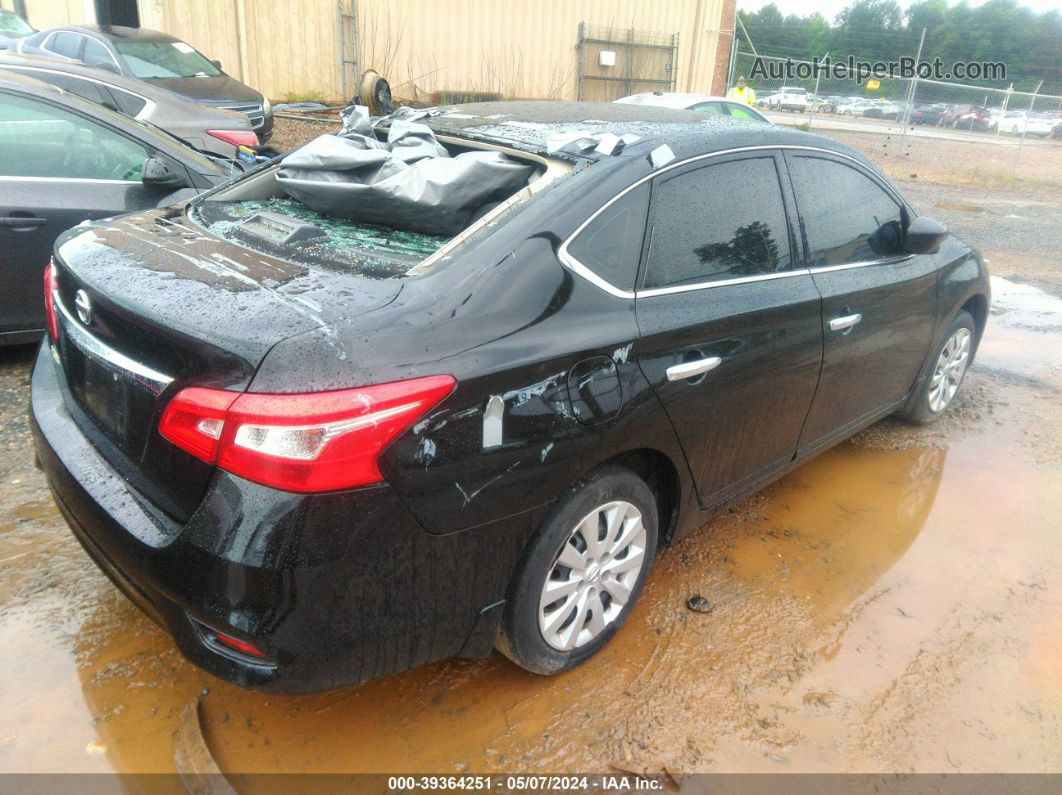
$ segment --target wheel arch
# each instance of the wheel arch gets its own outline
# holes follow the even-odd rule
[[[627,450],[599,462],[591,471],[610,466],[618,466],[628,469],[647,483],[657,502],[658,522],[658,547],[666,546],[671,540],[678,525],[683,488],[678,468],[670,456],[654,448],[642,447]]]
[[[981,293],[976,293],[968,298],[960,308],[960,311],[966,311],[973,317],[975,324],[975,352],[981,340],[988,320],[989,303],[987,296]]]

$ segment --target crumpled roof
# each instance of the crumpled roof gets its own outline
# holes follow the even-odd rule
[[[840,151],[873,166],[861,153],[833,139],[787,127],[703,114],[693,111],[619,103],[531,100],[525,101],[506,101],[447,106],[416,111],[419,121],[440,133],[487,141],[538,154],[556,156],[575,161],[597,160],[609,154],[590,150],[574,155],[567,151],[550,151],[549,142],[562,134],[584,132],[594,135],[638,136],[638,142],[628,141],[624,153],[647,151],[666,142],[674,147],[677,155],[696,150],[706,151],[733,146],[778,145],[804,145]]]
[[[506,199],[526,184],[534,168],[496,151],[463,152],[453,157],[436,139],[432,128],[407,118],[391,118],[386,142],[375,137],[364,106],[350,106],[341,113],[345,125],[339,135],[325,134],[284,157],[275,176],[285,194],[326,215],[436,235],[455,235],[490,204]]]

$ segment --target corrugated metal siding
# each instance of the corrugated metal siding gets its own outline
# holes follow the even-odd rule
[[[529,97],[576,98],[578,23],[679,36],[676,90],[710,92],[718,44],[729,47],[729,36],[719,34],[724,0],[544,0],[358,0],[360,68],[375,68],[389,79],[397,97],[426,99],[433,92],[443,90],[502,93],[506,98]],[[221,60],[226,71],[277,100],[287,94],[320,94],[329,99],[340,99],[337,0],[139,0],[142,26],[166,31],[187,41],[211,57]],[[27,0],[31,23],[42,26],[85,21],[84,0]]]
[[[710,87],[723,0],[584,0],[559,4],[551,0],[525,0],[519,3],[479,0],[359,0],[363,65],[374,66],[389,77],[396,94],[418,98],[440,90],[496,91],[508,97],[576,97],[578,23],[664,34],[679,34],[677,91],[707,91]]]

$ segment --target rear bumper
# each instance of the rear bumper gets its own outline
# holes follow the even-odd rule
[[[183,654],[206,671],[243,686],[284,691],[325,690],[453,655],[486,656],[493,646],[507,583],[531,526],[530,514],[446,535],[425,533],[389,486],[310,496],[279,492],[218,471],[201,505],[185,525],[175,524],[134,491],[97,452],[66,408],[67,394],[47,341],[40,348],[32,379],[32,422],[37,456],[61,511],[79,542],[118,588],[172,635]],[[205,627],[252,642],[268,654],[268,663],[217,649]]]

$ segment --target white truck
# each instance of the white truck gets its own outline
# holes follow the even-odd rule
[[[778,92],[766,98],[767,109],[776,110],[794,111],[802,113],[807,111],[807,89],[800,87],[781,87]]]

